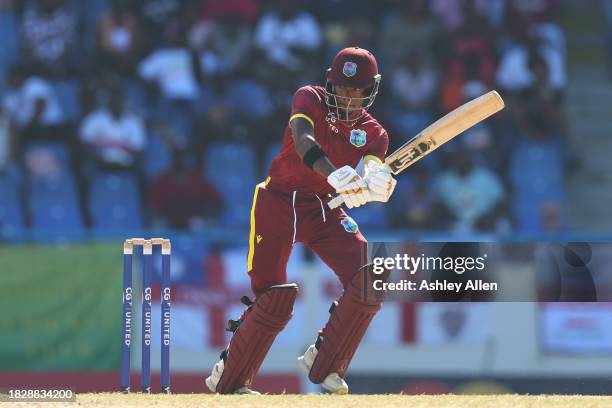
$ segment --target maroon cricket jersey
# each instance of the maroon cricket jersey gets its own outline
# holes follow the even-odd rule
[[[314,128],[314,137],[335,167],[339,168],[345,165],[355,168],[364,156],[374,156],[383,161],[387,151],[388,145],[388,136],[386,131],[373,116],[367,112],[351,126],[347,123],[336,120],[335,116],[329,111],[325,101],[325,91],[323,87],[315,86],[306,86],[297,90],[293,98],[291,115],[289,121],[296,117],[302,117],[311,122]],[[288,124],[284,132],[281,150],[272,162],[269,169],[270,185],[276,189],[288,193],[296,191],[301,193],[323,195],[335,192],[326,179],[305,165],[295,150],[291,128]]]

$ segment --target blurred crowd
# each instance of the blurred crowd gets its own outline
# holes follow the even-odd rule
[[[254,185],[265,177],[267,166],[278,149],[294,91],[304,84],[323,84],[328,65],[338,49],[355,45],[372,50],[377,57],[382,75],[381,91],[372,112],[390,132],[390,152],[442,115],[491,89],[498,89],[508,106],[500,115],[476,127],[401,175],[395,195],[379,219],[367,213],[381,209],[360,209],[362,222],[392,229],[467,232],[560,232],[568,227],[567,210],[563,204],[568,158],[563,102],[566,55],[564,34],[557,23],[561,5],[555,0],[222,0],[0,0],[0,227],[17,235],[18,230],[99,230],[129,228],[201,229],[209,225],[246,226]]]

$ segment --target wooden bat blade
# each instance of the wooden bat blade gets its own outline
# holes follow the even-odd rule
[[[444,116],[429,126],[416,136],[385,158],[385,162],[393,174],[397,174],[469,128],[477,124],[504,108],[504,101],[496,91],[491,91],[457,108]]]
[[[385,164],[391,173],[396,175],[450,140],[504,108],[504,101],[496,91],[491,91],[457,108],[439,119],[385,158]],[[334,209],[343,204],[342,196],[337,196],[328,203],[329,208]]]

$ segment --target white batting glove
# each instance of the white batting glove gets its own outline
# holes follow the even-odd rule
[[[375,161],[369,161],[366,166],[364,181],[366,182],[370,193],[371,201],[387,202],[395,189],[397,182],[388,171],[384,165],[376,163]]]
[[[341,190],[349,184],[361,180],[361,178],[355,169],[347,165],[340,168],[331,173],[327,178],[328,183],[335,189],[338,194]]]
[[[357,181],[349,184],[342,188],[337,191],[342,197],[345,204],[349,209],[359,207],[373,200],[367,184],[364,179],[360,179]]]

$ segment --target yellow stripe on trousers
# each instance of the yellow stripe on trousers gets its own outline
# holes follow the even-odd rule
[[[270,180],[269,176],[265,181],[257,185],[254,193],[252,206],[250,216],[250,224],[249,243],[249,247],[247,259],[247,271],[250,273],[253,268],[253,260],[255,248],[255,232],[256,228],[255,215],[256,202],[258,197],[259,189],[267,185]]]

